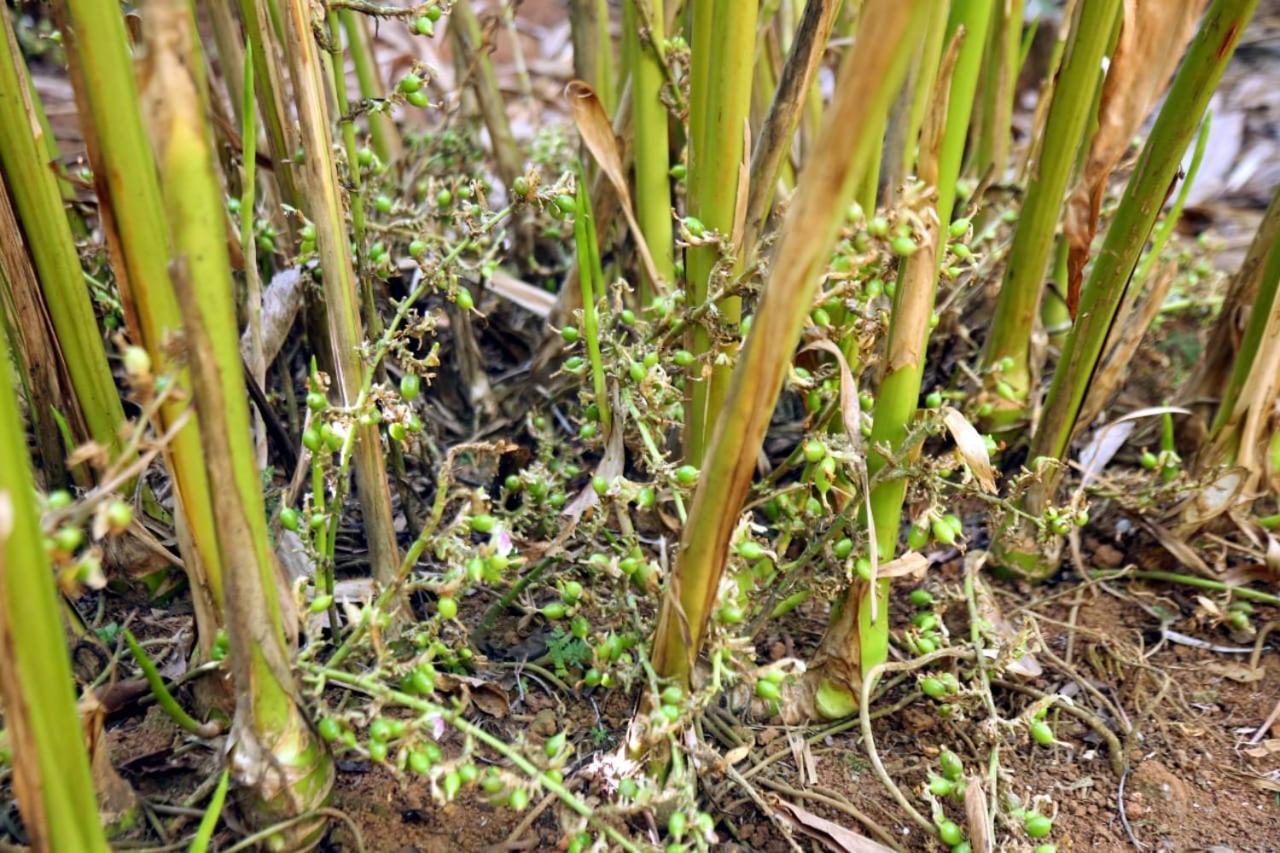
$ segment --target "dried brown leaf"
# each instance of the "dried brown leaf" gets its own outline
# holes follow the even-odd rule
[[[988,804],[981,778],[975,777],[969,780],[964,793],[964,801],[967,827],[971,849],[979,853],[992,853],[992,835],[988,815]]]
[[[918,578],[923,576],[928,567],[928,559],[923,555],[916,552],[908,552],[897,558],[881,565],[877,574],[878,579],[887,579],[905,577],[911,577]]]
[[[543,319],[548,318],[555,304],[555,296],[544,289],[528,283],[499,269],[495,270],[490,280],[490,287],[492,291]]]
[[[841,853],[888,853],[891,849],[865,836],[815,814],[793,803],[773,797],[773,804],[778,810],[780,814],[802,832],[820,842],[829,849]]]
[[[1103,87],[1098,115],[1098,124],[1081,177],[1068,202],[1064,223],[1064,233],[1069,243],[1069,272],[1068,305],[1074,318],[1085,266],[1087,262],[1108,180],[1139,128],[1165,88],[1193,33],[1207,0],[1125,0],[1120,35],[1111,57]]]
[[[302,303],[304,290],[301,268],[293,267],[275,273],[263,294],[261,320],[262,348],[264,363],[269,366],[278,354],[291,328]],[[240,339],[241,356],[250,363],[250,331],[246,328]]]
[[[858,391],[855,379],[842,350],[828,339],[820,339],[812,342],[799,351],[802,353],[817,349],[827,352],[834,358],[839,368],[841,393],[840,404],[842,423],[850,440],[856,448],[861,448],[862,438],[860,429]]]
[[[997,491],[995,470],[992,466],[985,442],[980,434],[958,409],[945,406],[942,412],[942,419],[952,436],[965,463],[984,491],[993,494]]]
[[[1239,663],[1224,661],[1218,661],[1207,664],[1206,669],[1209,673],[1223,677],[1238,683],[1252,683],[1262,680],[1266,674],[1265,668],[1255,668],[1243,663]]]
[[[660,290],[665,286],[665,279],[658,274],[653,258],[635,216],[617,139],[614,134],[612,124],[592,87],[584,81],[574,80],[567,84],[565,92],[575,124],[583,141],[616,192],[623,213],[628,223],[647,274]]]

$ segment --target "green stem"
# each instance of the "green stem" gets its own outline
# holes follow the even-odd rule
[[[1005,275],[998,297],[982,365],[990,380],[1006,382],[1013,392],[1013,400],[991,393],[990,400],[995,409],[991,424],[1006,429],[1023,419],[1031,382],[1030,344],[1045,273],[1054,242],[1055,227],[1078,153],[1084,142],[1094,99],[1102,74],[1102,58],[1121,5],[1120,0],[1099,0],[1085,4],[1072,32],[1063,67],[1053,92],[1040,152],[1032,172],[1014,234]]]
[[[386,97],[386,91],[374,58],[372,44],[363,18],[350,9],[343,9],[338,12],[339,19],[347,37],[347,44],[352,60],[361,96],[364,100],[375,101]],[[368,114],[368,123],[374,151],[383,163],[390,163],[398,156],[402,148],[401,140],[394,121],[390,115],[382,111],[373,111]]]
[[[698,122],[691,121],[688,206],[692,215],[727,240],[731,251],[740,263],[742,233],[735,233],[736,212],[752,86],[758,5],[757,1],[715,0],[694,5],[693,49],[706,52],[693,60],[691,83],[691,109],[698,110]],[[686,415],[685,458],[688,463],[700,467],[710,435],[710,427],[723,405],[732,370],[728,347],[720,346],[711,355],[710,379],[702,378],[703,357],[694,363],[690,377],[691,397]],[[712,271],[720,260],[719,248],[715,244],[691,247],[686,255],[688,304],[696,305],[706,300],[710,292]],[[720,321],[727,330],[735,332],[741,320],[741,298],[727,296],[717,305]],[[696,356],[706,356],[712,348],[711,331],[705,323],[694,323],[691,328],[688,349]]]
[[[1123,576],[1137,579],[1161,581],[1189,586],[1206,590],[1229,593],[1230,597],[1276,606],[1280,605],[1280,596],[1203,577],[1172,572],[1152,570],[1124,572]],[[1108,579],[1115,577],[1114,573],[1096,570],[1090,572],[1090,577]]]
[[[224,770],[219,779],[218,784],[196,832],[187,853],[206,853],[212,840],[225,800],[229,784],[229,771]]]
[[[210,130],[201,107],[205,86],[192,59],[196,41],[190,6],[183,0],[156,0],[149,5],[143,31],[151,70],[146,94],[174,253],[174,284],[181,298],[187,356],[209,482],[218,484],[205,495],[217,522],[217,544],[228,565],[224,605],[231,646],[231,669],[236,688],[235,735],[230,763],[238,784],[249,790],[246,813],[260,827],[303,814],[324,803],[333,782],[333,764],[322,742],[311,729],[297,700],[279,595],[276,559],[270,544],[260,475],[254,460],[248,403],[240,352],[230,263],[223,231],[224,212],[222,191],[216,176]],[[325,825],[323,819],[298,824],[281,842],[302,848],[317,840]]]
[[[13,787],[33,850],[107,851],[77,710],[70,661],[64,641],[52,570],[45,551],[34,499],[35,491],[11,371],[0,368],[0,694],[6,709],[5,725],[13,755]]]
[[[68,64],[96,182],[100,216],[131,339],[148,350],[156,375],[176,373],[178,388],[188,389],[187,371],[176,369],[168,344],[182,329],[182,318],[168,267],[173,254],[153,151],[144,128],[129,42],[118,4],[111,0],[65,0],[57,7],[68,46]],[[221,621],[223,573],[199,426],[193,417],[171,441],[166,458],[190,540],[178,538],[195,608],[201,660],[207,658]],[[165,432],[185,414],[188,404],[177,394],[159,411],[160,431]]]
[[[1031,457],[1044,456],[1060,459],[1066,451],[1085,394],[1117,310],[1164,199],[1213,92],[1256,5],[1258,0],[1214,0],[1185,56],[1113,218],[1090,275],[1083,288],[1075,324],[1066,341],[1032,445]]]
[[[887,372],[877,392],[870,443],[872,447],[889,447],[889,457],[874,451],[868,461],[868,475],[874,479],[903,449],[917,408],[929,330],[938,279],[938,265],[955,200],[955,188],[959,174],[992,6],[984,0],[956,0],[952,7],[945,43],[950,44],[958,32],[964,33],[946,96],[936,98],[931,109],[945,110],[945,122],[935,164],[923,149],[931,146],[926,140],[921,142],[920,178],[937,188],[936,220],[917,252],[902,262],[889,332]],[[885,660],[888,649],[888,580],[878,580],[874,589],[869,585],[858,601],[857,636],[861,672],[866,674]],[[907,482],[902,475],[881,480],[870,492],[871,523],[878,560],[891,560],[896,551]]]
[[[600,336],[597,308],[598,301],[603,295],[604,284],[601,269],[591,207],[582,170],[579,170],[574,229],[578,256],[579,280],[582,293],[582,324],[591,368],[595,401],[599,410],[601,423],[607,437],[612,427],[611,410],[600,347]]]
[[[39,101],[30,101],[31,85],[7,12],[0,15],[0,166],[26,241],[26,250],[40,282],[41,295],[49,313],[87,434],[75,436],[80,440],[94,440],[115,456],[121,448],[120,430],[124,423],[124,413],[107,360],[97,322],[81,272],[79,257],[56,174],[49,164],[46,143],[52,140],[44,129],[38,137],[33,131]],[[10,287],[19,287],[19,281],[10,281]]]
[[[871,159],[874,138],[871,133],[887,110],[918,40],[926,3],[921,0],[866,0],[857,48],[847,53],[814,153],[803,172],[778,245],[767,284],[753,324],[734,367],[732,382],[714,431],[683,533],[677,572],[661,609],[652,654],[653,665],[658,674],[685,682],[700,649],[724,570],[729,544],[750,486],[757,455],[800,334],[850,200]]]
[[[215,737],[220,731],[220,727],[215,724],[202,724],[187,713],[172,695],[154,663],[129,629],[125,628],[123,633],[127,645],[148,684],[159,707],[183,730],[200,737]]]
[[[328,348],[335,367],[334,387],[340,405],[347,409],[362,402],[364,388],[371,371],[360,355],[364,340],[357,293],[357,281],[352,261],[338,177],[333,160],[329,121],[324,99],[319,55],[310,27],[309,7],[300,0],[288,0],[284,8],[285,46],[292,73],[299,131],[307,155],[297,174],[305,211],[316,229],[316,244],[323,276],[324,299],[328,316]],[[399,558],[381,437],[375,425],[353,425],[355,471],[374,580],[382,586],[393,582]]]
[[[656,273],[668,283],[674,280],[673,234],[669,170],[668,115],[661,94],[665,79],[663,63],[656,50],[663,38],[663,0],[647,0],[650,19],[642,19],[643,11],[635,0],[625,0],[624,19],[626,41],[632,61],[632,109],[635,131],[634,145],[635,199],[637,218],[654,263]],[[640,306],[648,305],[662,283],[650,281],[647,272],[642,274],[639,292]]]

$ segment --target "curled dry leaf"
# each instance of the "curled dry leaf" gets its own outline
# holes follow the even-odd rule
[[[1246,664],[1227,661],[1209,663],[1206,667],[1208,672],[1238,683],[1253,683],[1262,680],[1266,675],[1266,669],[1261,667],[1255,668]]]
[[[993,850],[991,829],[988,818],[988,804],[981,778],[975,777],[969,780],[964,793],[964,801],[967,826],[971,850],[981,853],[989,853]]]
[[[862,438],[860,429],[858,391],[855,379],[844,355],[838,346],[826,339],[819,339],[810,343],[800,350],[801,353],[819,349],[832,355],[838,365],[840,374],[840,408],[843,425],[850,440],[856,449],[861,450]]]
[[[840,853],[890,853],[891,849],[869,838],[832,821],[828,820],[790,802],[771,796],[772,804],[780,815],[800,831],[818,841],[828,849]]]
[[[608,437],[604,454],[597,466],[593,476],[603,477],[606,481],[611,483],[623,473],[625,457],[625,446],[623,441],[625,420],[623,408],[619,404],[618,396],[613,394],[612,407],[614,414],[612,429]],[[566,505],[561,514],[562,519],[566,520],[569,528],[575,525],[587,510],[600,505],[600,499],[589,481],[574,499]]]
[[[1136,427],[1137,420],[1167,413],[1188,415],[1192,413],[1187,409],[1174,406],[1159,406],[1137,409],[1109,422],[1095,431],[1078,456],[1078,466],[1083,473],[1081,489],[1101,472],[1120,449]]]
[[[879,566],[878,577],[884,579],[907,577],[919,578],[923,576],[928,567],[928,559],[923,555],[917,552],[908,552],[893,560]]]
[[[996,490],[996,476],[983,438],[958,409],[949,406],[942,409],[942,419],[956,444],[961,457],[984,491],[994,494]]]
[[[276,273],[263,293],[261,321],[262,347],[264,364],[270,365],[282,347],[295,318],[301,306],[304,292],[303,281],[300,268],[292,267]],[[243,360],[250,364],[251,343],[247,327],[240,338],[240,349]]]
[[[548,319],[555,304],[556,297],[542,288],[534,286],[500,269],[494,271],[488,286],[493,292],[543,319]]]
[[[620,205],[636,243],[636,247],[651,281],[665,284],[665,279],[659,275],[642,231],[635,217],[631,198],[617,140],[611,123],[593,88],[583,80],[573,80],[567,84],[565,92],[575,124],[583,141],[618,195]]]
[[[498,719],[505,718],[509,711],[510,701],[505,690],[498,684],[478,678],[454,673],[439,673],[435,682],[437,689],[445,693],[456,693],[462,698],[464,705],[468,701],[486,714]]]
[[[1064,220],[1064,232],[1069,244],[1068,306],[1074,319],[1083,277],[1109,177],[1171,77],[1189,41],[1207,0],[1125,0],[1120,34],[1106,73],[1098,114],[1098,124],[1081,177],[1069,199]]]

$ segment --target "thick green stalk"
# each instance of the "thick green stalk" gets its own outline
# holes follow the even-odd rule
[[[1081,295],[1076,322],[1067,339],[1032,446],[1032,456],[1062,458],[1076,425],[1075,420],[1117,309],[1167,193],[1212,94],[1256,5],[1258,0],[1214,0],[1188,50],[1128,184]]]
[[[1178,193],[1164,218],[1156,228],[1152,238],[1150,248],[1140,262],[1135,273],[1135,281],[1140,287],[1145,284],[1154,265],[1159,259],[1172,236],[1180,220],[1183,209],[1189,196],[1205,154],[1213,120],[1213,114],[1211,109],[1206,115],[1196,139],[1191,158],[1182,180]]]
[[[1019,422],[1024,416],[1031,378],[1030,343],[1063,199],[1089,124],[1090,114],[1102,75],[1101,61],[1121,6],[1120,0],[1099,0],[1085,4],[1073,30],[1060,76],[1054,89],[1038,160],[1033,166],[1015,232],[982,363],[992,382],[1003,381],[1013,390],[1013,400],[990,393],[990,400],[995,409],[991,424],[1005,429]],[[1003,363],[1003,368],[996,372],[995,365]]]
[[[626,0],[624,7],[625,38],[632,61],[632,111],[636,128],[634,141],[635,199],[638,220],[657,272],[668,284],[674,279],[673,230],[669,170],[668,114],[661,97],[665,76],[662,62],[655,45],[663,41],[663,0],[649,0],[647,5],[653,17],[642,21],[643,10],[635,0]],[[642,276],[639,292],[641,306],[648,305],[660,284],[650,281],[646,272]]]
[[[945,46],[944,39],[947,33],[947,17],[943,15],[932,15],[929,20],[924,46],[916,60],[910,79],[910,95],[900,168],[892,179],[895,185],[900,183],[915,172],[918,153],[918,145],[920,133],[930,101],[934,83]]]
[[[39,279],[41,294],[62,351],[64,364],[88,434],[75,436],[80,440],[92,439],[115,455],[121,448],[120,430],[124,415],[84,280],[77,251],[57,179],[47,160],[44,131],[40,129],[34,103],[27,100],[32,89],[10,23],[9,14],[0,14],[0,167],[26,242],[26,249]]]
[[[363,17],[350,9],[342,9],[337,13],[347,37],[347,45],[352,59],[361,97],[367,100],[386,98],[386,89],[373,55],[372,43]],[[368,122],[374,150],[383,163],[389,163],[397,157],[402,149],[399,133],[391,116],[381,111],[368,113]]]
[[[949,44],[962,29],[963,39],[952,71],[948,92],[936,92],[932,108],[946,114],[940,139],[930,143],[928,127],[921,142],[919,178],[937,189],[936,219],[930,219],[926,234],[918,235],[920,249],[902,262],[887,344],[886,372],[877,393],[870,443],[872,447],[888,446],[890,457],[872,451],[868,460],[868,472],[873,477],[903,451],[910,423],[916,414],[926,348],[947,224],[951,221],[957,183],[991,14],[991,4],[985,0],[956,0],[952,7],[945,41]],[[888,580],[878,580],[873,587],[856,581],[856,614],[850,611],[854,596],[846,596],[846,605],[835,610],[829,636],[846,636],[854,640],[848,648],[828,652],[843,665],[831,685],[833,692],[856,696],[860,676],[885,660],[888,647]],[[883,480],[871,491],[870,502],[875,544],[879,561],[892,559],[896,551],[907,482],[902,476]],[[856,617],[857,630],[842,629],[840,620]]]
[[[0,696],[6,711],[5,722],[13,757],[13,787],[33,850],[107,851],[77,712],[72,673],[64,638],[51,567],[47,559],[33,497],[35,493],[11,371],[0,368]]]
[[[750,485],[756,460],[783,381],[846,210],[876,144],[871,132],[889,107],[920,35],[925,0],[866,0],[855,47],[848,52],[812,158],[806,166],[783,228],[761,303],[734,369],[725,405],[718,417],[682,538],[676,573],[662,607],[651,657],[658,674],[686,682],[702,643],[724,570],[729,544]]]
[[[753,75],[757,0],[718,0],[694,5],[694,48],[707,51],[705,61],[694,58],[690,109],[701,111],[695,123],[691,114],[691,151],[689,161],[689,211],[707,227],[723,235],[740,262],[742,233],[734,233],[738,191],[743,163]],[[732,369],[726,349],[712,350],[710,331],[700,322],[691,328],[689,350],[701,358],[692,366],[690,407],[686,414],[685,458],[691,465],[701,464],[714,422],[726,396]],[[711,292],[711,276],[720,254],[715,246],[690,247],[686,257],[688,304],[696,307],[707,300]],[[733,330],[741,320],[741,299],[727,296],[717,304],[720,323]]]
[[[607,115],[612,118],[615,113],[618,100],[620,81],[614,58],[614,49],[610,25],[610,7],[609,0],[594,0],[596,5],[596,27],[594,35],[597,43],[598,61],[597,71],[598,79],[595,87]]]
[[[333,780],[332,761],[298,704],[279,596],[280,577],[268,535],[260,472],[254,462],[247,394],[242,368],[232,274],[223,231],[223,194],[216,176],[210,133],[201,106],[203,86],[194,57],[194,21],[185,0],[157,0],[149,5],[145,23],[148,110],[174,252],[174,282],[181,297],[187,357],[210,482],[219,484],[205,495],[217,518],[218,546],[228,568],[224,603],[231,644],[231,661],[237,696],[230,764],[235,781],[249,792],[246,812],[256,825],[265,826],[309,812],[324,804]],[[294,849],[317,841],[325,825],[322,817],[291,828],[280,840]]]
[[[1016,84],[1020,66],[1024,9],[1024,0],[998,0],[995,20],[989,32],[987,57],[982,80],[983,85],[980,120],[975,122],[973,137],[975,141],[970,172],[982,176],[990,170],[994,181],[1001,181],[1007,169]]]
[[[157,374],[175,370],[167,343],[182,329],[181,315],[169,273],[170,243],[155,161],[144,127],[128,39],[118,4],[111,0],[65,0],[60,5],[68,58],[98,193],[100,216],[131,339],[148,350]],[[194,418],[178,431],[165,454],[189,537],[189,546],[181,549],[196,612],[201,657],[209,655],[221,618],[223,564],[217,547],[216,524],[208,498],[209,488],[199,428]],[[158,424],[165,433],[184,414],[187,403],[175,400],[162,407]],[[187,386],[186,370],[176,371],[180,388]]]
[[[364,340],[354,273],[337,174],[331,153],[332,143],[324,97],[319,53],[310,29],[309,6],[301,0],[288,0],[284,7],[285,51],[290,65],[300,136],[306,157],[297,174],[303,207],[316,230],[316,244],[323,277],[324,297],[328,315],[328,347],[334,363],[334,386],[340,406],[352,407],[360,397],[368,369],[360,355]],[[382,444],[377,426],[357,426],[354,466],[373,575],[378,584],[393,583],[399,559]]]
[[[1030,458],[1063,459],[1077,425],[1077,418],[1112,325],[1142,251],[1211,96],[1256,5],[1258,0],[1214,0],[1188,49],[1133,172],[1081,294],[1075,324],[1066,338],[1038,427],[1031,444]],[[1006,529],[998,542],[997,554],[1003,563],[1040,578],[1055,568],[1055,553],[1043,555],[1029,526]],[[1052,469],[1026,494],[1023,510],[1036,517],[1053,498],[1061,473]]]

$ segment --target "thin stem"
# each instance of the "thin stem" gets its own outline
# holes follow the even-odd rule
[[[578,187],[575,198],[577,207],[575,214],[575,241],[578,253],[579,281],[582,292],[583,335],[586,341],[591,368],[595,402],[599,410],[601,423],[606,437],[612,429],[611,408],[605,378],[600,346],[600,333],[597,312],[598,301],[603,295],[603,280],[598,253],[598,247],[590,204],[582,173],[580,169]]]
[[[159,707],[183,730],[200,737],[216,737],[221,731],[221,726],[215,723],[202,724],[187,713],[172,695],[154,663],[129,629],[125,628],[123,632],[125,641],[135,661],[141,670]]]

